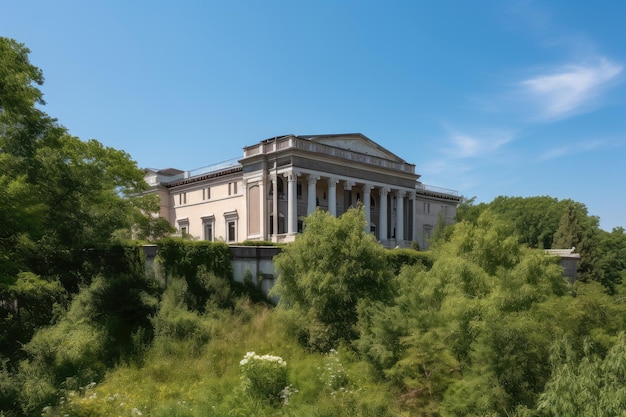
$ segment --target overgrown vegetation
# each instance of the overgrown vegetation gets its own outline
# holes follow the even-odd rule
[[[44,82],[40,71],[28,63],[28,49],[16,42],[0,37],[0,218],[4,226],[0,233],[0,416],[364,416],[553,416],[576,415],[617,416],[626,414],[626,335],[626,303],[623,280],[626,267],[626,235],[621,227],[605,233],[581,203],[544,197],[522,198],[500,197],[489,204],[473,205],[471,198],[460,206],[456,225],[438,228],[428,253],[410,249],[386,250],[366,232],[362,209],[350,210],[338,219],[318,210],[305,219],[305,231],[275,259],[280,275],[275,291],[281,297],[277,307],[267,302],[254,282],[233,282],[229,248],[225,244],[169,238],[158,241],[159,255],[153,271],[146,271],[141,246],[118,239],[133,232],[144,240],[161,238],[168,230],[146,214],[154,201],[135,197],[142,188],[141,173],[124,153],[70,137],[64,129],[34,106],[43,99],[35,84]],[[557,260],[546,255],[543,248],[575,246],[581,255],[580,280],[572,285],[565,281]]]

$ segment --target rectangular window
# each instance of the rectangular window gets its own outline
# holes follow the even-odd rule
[[[297,199],[301,200],[302,198],[302,184],[297,183]]]
[[[203,188],[203,200],[209,200],[211,198],[211,194],[210,191],[211,191],[210,187],[205,187],[207,188]]]
[[[236,222],[234,221],[230,221],[227,223],[228,233],[228,242],[235,242],[236,240]]]
[[[228,189],[229,196],[230,195],[236,195],[237,193],[237,182],[232,182],[228,184],[229,191]]]
[[[427,202],[423,203],[424,207],[424,213],[430,213],[430,203],[425,203]]]
[[[186,226],[181,226],[180,229],[181,234],[184,238],[188,233],[188,227]]]
[[[213,222],[205,222],[204,225],[204,239],[208,241],[212,241],[214,240],[213,235]]]
[[[186,192],[184,192],[179,194],[179,205],[181,205],[186,204]]]

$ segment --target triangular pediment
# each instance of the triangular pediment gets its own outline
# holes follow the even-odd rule
[[[359,133],[355,133],[351,134],[335,134],[323,135],[301,136],[301,138],[325,145],[347,150],[359,153],[373,156],[401,163],[406,163],[404,160],[365,136]]]

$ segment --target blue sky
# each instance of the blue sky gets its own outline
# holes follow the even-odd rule
[[[243,147],[273,136],[291,133],[298,135],[360,132],[413,164],[425,184],[450,188],[484,203],[500,195],[515,196],[546,195],[583,202],[605,230],[626,225],[626,69],[626,1],[618,1],[310,1],[119,1],[20,0],[3,2],[0,17],[0,35],[17,39],[31,49],[31,62],[44,70],[45,111],[82,139],[96,138],[107,146],[125,150],[141,167],[193,169],[241,156]]]

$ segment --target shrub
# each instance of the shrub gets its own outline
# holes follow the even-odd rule
[[[260,356],[253,352],[248,352],[240,362],[241,367],[244,391],[255,397],[268,402],[273,405],[277,405],[285,401],[284,395],[286,389],[288,390],[286,362],[280,356],[264,355]]]
[[[432,267],[433,261],[429,252],[421,252],[411,249],[391,249],[386,252],[388,264],[393,271],[394,275],[398,275],[400,272],[403,266],[408,265],[410,266],[420,264],[429,269]]]

